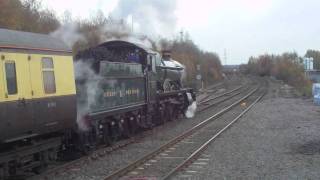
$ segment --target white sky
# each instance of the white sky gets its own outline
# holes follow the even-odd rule
[[[177,32],[182,29],[188,31],[195,43],[205,50],[210,51],[217,52],[220,56],[224,64],[224,49],[226,49],[227,55],[227,64],[234,64],[245,63],[250,56],[254,56],[265,53],[281,53],[285,51],[297,51],[301,56],[304,55],[307,49],[320,49],[320,25],[319,21],[320,13],[320,0],[217,0],[177,0],[177,5],[175,14],[178,20],[177,28]],[[117,0],[43,0],[43,3],[61,15],[66,9],[73,13],[73,17],[88,17],[99,9],[107,14],[113,10],[117,4]]]

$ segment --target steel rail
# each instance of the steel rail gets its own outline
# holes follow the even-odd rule
[[[74,167],[72,166],[77,166],[77,164],[88,161],[90,159],[94,160],[98,158],[98,157],[95,156],[103,156],[117,150],[122,148],[130,144],[134,143],[137,139],[137,137],[134,137],[127,140],[125,142],[121,142],[110,147],[105,147],[97,150],[93,152],[88,155],[80,157],[79,159],[73,160],[64,164],[57,166],[47,170],[41,174],[33,176],[31,179],[49,179],[47,178],[51,176],[49,175],[57,175],[57,174],[65,172],[72,168]],[[234,97],[234,95],[215,103],[211,105],[208,106],[210,106],[218,104],[232,97]],[[242,86],[225,93],[222,95],[220,96],[231,93],[238,89],[242,88]],[[236,95],[240,94],[241,93],[237,93]]]
[[[219,95],[205,100],[200,101],[199,104],[200,105],[204,103],[206,103],[212,100],[214,100],[221,97],[232,93],[242,88],[243,88],[244,85],[242,85],[234,89]]]
[[[206,99],[212,95],[209,95],[212,93],[216,92],[214,91],[213,90],[217,88],[225,85],[225,83],[223,82],[219,82],[221,83],[218,83],[212,86],[213,87],[209,87],[206,89],[202,91],[204,92],[199,92],[199,90],[196,94],[198,95],[204,93],[208,91],[212,91],[212,92],[209,92],[210,94],[207,95],[202,99]]]
[[[219,104],[228,100],[242,93],[240,92],[238,92],[234,94],[218,101],[214,103],[210,104],[209,104],[206,106],[202,108],[200,108],[196,111],[198,112],[202,112],[210,108],[215,105]]]
[[[196,131],[200,129],[211,122],[213,120],[220,116],[229,111],[234,107],[239,104],[244,100],[251,96],[252,94],[256,92],[259,88],[257,87],[251,91],[243,97],[232,104],[224,108],[217,113],[208,118],[197,125],[179,135],[168,142],[152,151],[146,155],[142,157],[122,168],[112,173],[105,178],[103,179],[108,180],[117,179],[123,176],[140,165],[141,164],[147,161],[152,158],[166,149],[167,149],[182,140],[191,135]]]
[[[199,148],[190,155],[187,159],[177,166],[165,176],[162,178],[160,179],[165,180],[170,179],[171,177],[183,168],[185,167],[193,161],[198,158],[201,153],[220,135],[226,130],[229,128],[237,121],[254,106],[257,102],[261,100],[262,98],[266,93],[264,93],[261,95],[248,107],[240,114],[228,124],[213,136]]]

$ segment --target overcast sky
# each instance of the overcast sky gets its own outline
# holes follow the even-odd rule
[[[320,49],[320,25],[319,21],[320,13],[320,0],[177,0],[174,6],[169,6],[174,8],[174,12],[171,16],[176,19],[175,34],[182,29],[189,32],[190,36],[199,47],[205,50],[216,52],[220,55],[224,65],[224,49],[226,49],[227,59],[227,64],[234,64],[245,63],[250,56],[254,56],[265,53],[281,53],[285,51],[297,51],[302,57],[307,49]],[[118,8],[118,0],[43,0],[43,3],[61,15],[66,10],[72,12],[73,17],[80,17],[84,18],[89,17],[98,10],[102,10],[106,15]],[[131,2],[140,0],[119,0],[123,2]],[[163,2],[163,0],[148,0],[155,1]]]

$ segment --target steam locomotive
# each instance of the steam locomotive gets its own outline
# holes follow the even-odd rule
[[[62,41],[47,35],[0,29],[0,167],[0,179],[15,175],[22,171],[31,169],[36,172],[51,162],[63,157],[68,152],[80,151],[87,152],[101,144],[111,144],[118,139],[129,137],[142,129],[147,129],[174,119],[182,115],[190,104],[195,100],[195,95],[192,89],[183,87],[181,81],[184,71],[183,65],[171,59],[169,53],[165,52],[161,55],[157,52],[138,44],[125,41],[109,41],[79,53],[73,59],[72,52]]]

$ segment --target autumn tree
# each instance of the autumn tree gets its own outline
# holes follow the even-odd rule
[[[311,83],[306,77],[304,73],[303,65],[301,63],[301,58],[299,58],[298,54],[294,52],[289,52],[278,55],[271,55],[267,54],[256,57],[251,57],[245,69],[247,72],[255,75],[266,76],[272,76],[289,84],[295,87],[305,94],[310,94],[311,90]]]
[[[202,51],[196,44],[192,41],[187,33],[185,33],[185,36],[181,37],[181,36],[170,42],[162,42],[162,47],[169,46],[172,51],[172,57],[176,60],[185,65],[186,70],[187,74],[185,79],[185,83],[189,86],[195,86],[196,80],[195,78],[197,73],[197,65],[199,65],[201,69],[199,73],[201,73],[203,82],[205,82],[205,85],[209,84],[221,79],[222,77],[220,60],[218,55],[214,53]]]
[[[0,28],[1,28],[20,29],[21,25],[20,26],[21,21],[22,11],[22,3],[18,0],[1,0],[0,3],[0,9],[1,7],[0,16]]]
[[[22,1],[18,0],[0,0],[0,7],[1,8],[0,15],[0,28],[4,28],[23,31],[39,33],[48,33],[53,31],[57,29],[60,25],[60,23],[54,12],[54,11],[48,9],[44,9],[41,4],[39,0],[26,0]]]

